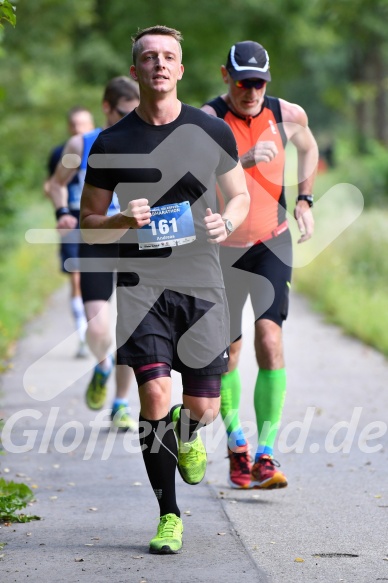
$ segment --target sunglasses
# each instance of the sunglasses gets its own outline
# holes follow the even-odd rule
[[[235,81],[235,85],[237,88],[246,89],[251,89],[253,88],[257,90],[261,89],[264,85],[265,85],[266,81],[262,79],[245,79],[241,80]]]
[[[115,107],[115,110],[122,118],[126,116],[130,112],[126,111],[125,111],[117,107]]]

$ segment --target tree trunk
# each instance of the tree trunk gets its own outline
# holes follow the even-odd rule
[[[369,76],[370,76],[368,65],[368,56],[359,51],[354,51],[351,67],[351,80],[357,89],[357,96],[354,108],[355,120],[354,119],[356,134],[356,144],[357,150],[360,154],[364,154],[368,152],[367,144],[368,138],[371,137],[371,118],[370,105],[368,101],[367,89],[370,82]]]
[[[387,92],[388,86],[388,68],[381,49],[379,46],[376,51],[373,65],[374,81],[376,89],[376,94],[374,102],[374,137],[381,143],[388,147],[388,96]]]

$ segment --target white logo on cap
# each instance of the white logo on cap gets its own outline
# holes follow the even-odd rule
[[[257,65],[257,59],[256,61],[255,57],[253,57],[247,62],[252,63],[256,63]]]
[[[261,72],[267,72],[269,68],[269,57],[267,51],[263,49],[265,53],[266,58],[266,62],[264,66],[265,67],[260,68],[260,67],[239,66],[236,61],[235,58],[235,50],[236,48],[234,44],[231,50],[230,59],[233,66],[236,71],[253,70],[255,70]]]

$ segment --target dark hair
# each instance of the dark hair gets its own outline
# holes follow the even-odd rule
[[[164,35],[173,37],[177,41],[179,45],[181,58],[182,58],[182,53],[181,42],[183,41],[183,37],[180,31],[163,25],[155,25],[157,26],[150,27],[143,29],[139,29],[137,33],[132,37],[132,54],[133,64],[136,64],[137,57],[140,50],[141,43],[138,42],[143,36],[148,35]]]
[[[106,86],[103,97],[103,101],[106,101],[113,110],[116,107],[120,99],[124,98],[129,101],[139,99],[139,91],[138,84],[133,80],[125,76],[119,76],[111,79]]]

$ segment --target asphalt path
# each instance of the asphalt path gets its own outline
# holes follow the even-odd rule
[[[84,394],[94,363],[93,359],[74,360],[76,345],[65,287],[53,295],[45,312],[28,326],[17,347],[11,369],[2,376],[0,403],[5,425],[1,433],[5,455],[0,458],[0,477],[29,484],[36,498],[26,512],[39,515],[42,520],[21,524],[0,525],[0,543],[7,543],[0,552],[0,583],[22,582],[149,583],[262,583],[336,582],[359,583],[388,580],[388,465],[387,460],[388,363],[379,353],[351,338],[313,313],[304,299],[294,294],[285,331],[285,347],[288,375],[288,391],[276,455],[289,481],[288,488],[277,491],[232,490],[227,485],[226,437],[220,420],[202,431],[210,457],[205,481],[195,487],[184,484],[177,473],[177,494],[184,525],[184,545],[181,554],[169,556],[149,555],[148,543],[156,531],[159,510],[148,482],[135,434],[110,431],[109,408],[113,393],[113,378],[109,382],[109,397],[103,412],[90,412],[84,403]],[[254,449],[256,442],[253,405],[253,390],[257,373],[252,344],[251,311],[247,306],[244,316],[244,346],[241,367],[244,389],[241,417]],[[173,373],[173,402],[180,402],[180,376]],[[133,382],[130,399],[133,415],[137,417],[139,409],[136,387]]]

